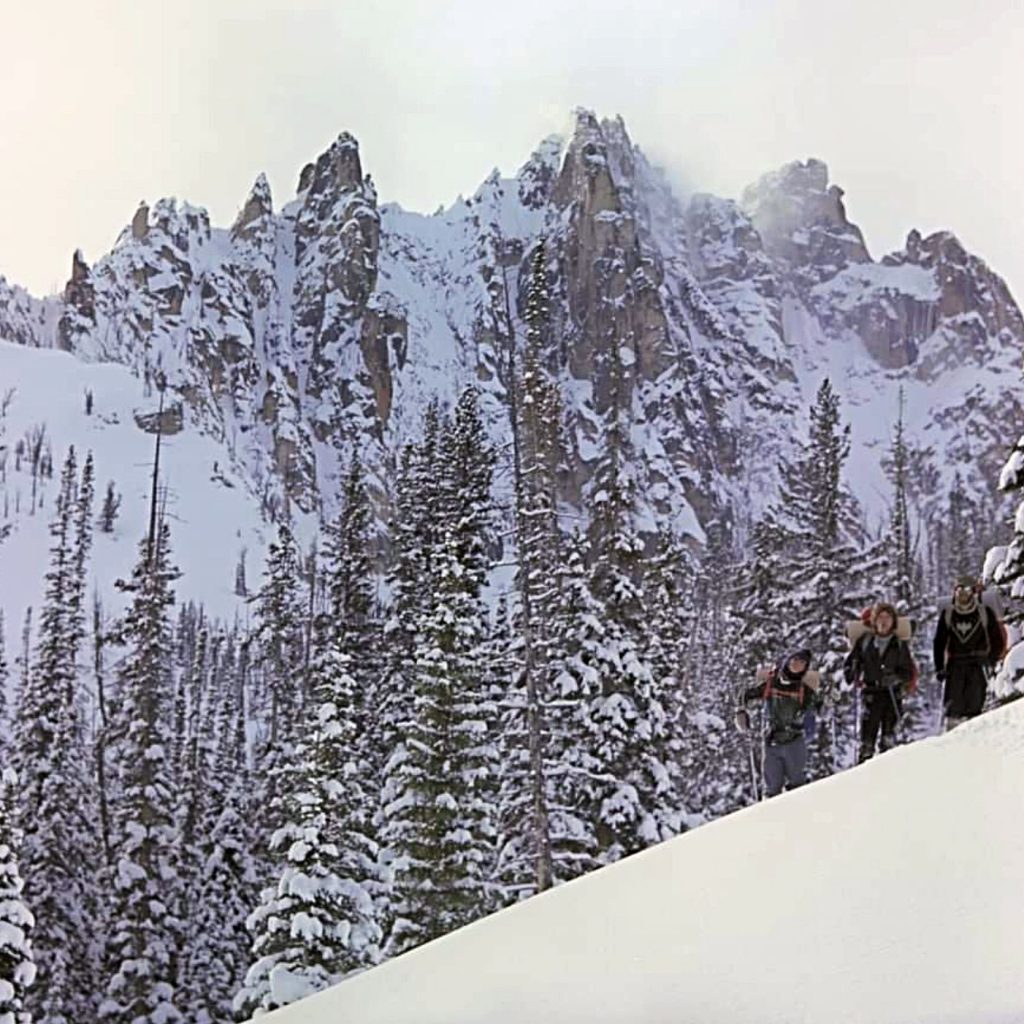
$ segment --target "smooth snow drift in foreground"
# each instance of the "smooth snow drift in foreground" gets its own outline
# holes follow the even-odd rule
[[[605,1024],[818,1024],[985,1024],[1024,1022],[1024,700],[967,723],[952,734],[894,750],[864,766],[731,816],[438,940],[348,982],[263,1018],[274,1024]]]

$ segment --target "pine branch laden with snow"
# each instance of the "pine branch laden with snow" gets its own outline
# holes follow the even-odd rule
[[[990,553],[985,569],[985,578],[994,581],[1012,602],[1005,618],[1010,624],[1012,645],[995,678],[995,690],[1001,697],[1024,691],[1024,640],[1021,636],[1020,624],[1022,620],[1021,603],[1024,598],[1024,500],[1018,506],[1013,524],[1014,533],[1010,543],[1001,550],[995,549]],[[1024,436],[1014,446],[1000,475],[998,489],[1006,494],[1024,491]]]
[[[325,738],[322,732],[311,737],[309,748],[299,749],[299,766],[288,773],[292,785],[283,801],[286,824],[273,835],[270,847],[281,871],[275,884],[264,891],[264,902],[249,916],[248,927],[254,934],[251,965],[233,1002],[235,1013],[246,1018],[263,1014],[323,989],[340,979],[339,970],[352,925],[344,913],[344,901],[353,894],[331,868],[339,850],[325,839],[328,816],[324,810],[324,797],[312,772],[316,748]],[[369,901],[363,893],[358,902],[369,908]]]
[[[0,775],[0,1021],[4,1024],[31,1024],[32,1018],[27,1008],[26,994],[36,981],[36,969],[31,938],[35,920],[22,898],[24,885],[19,869],[17,853],[22,839],[16,820],[18,778],[13,769],[5,768]]]

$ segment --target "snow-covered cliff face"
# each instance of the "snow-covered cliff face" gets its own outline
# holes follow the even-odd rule
[[[868,506],[880,511],[886,498],[881,462],[904,386],[908,436],[933,458],[940,485],[958,469],[979,488],[991,489],[1007,443],[1024,429],[1018,377],[1024,322],[1003,281],[947,233],[909,236],[904,249],[874,262],[821,161],[791,164],[753,184],[738,203],[706,195],[678,197],[630,139],[624,125],[579,110],[571,139],[546,139],[513,179],[493,173],[473,195],[430,217],[379,204],[353,138],[345,133],[300,174],[297,196],[275,212],[268,184],[261,175],[231,228],[214,228],[204,210],[169,199],[139,209],[111,252],[89,268],[77,254],[63,298],[37,301],[0,281],[0,336],[26,344],[64,347],[86,360],[122,362],[149,383],[160,373],[181,401],[183,427],[212,435],[269,513],[288,501],[305,512],[333,509],[341,460],[359,442],[383,506],[400,445],[414,435],[431,397],[447,402],[466,384],[477,383],[495,439],[507,437],[512,338],[521,349],[528,267],[537,240],[546,238],[552,306],[547,360],[564,384],[567,447],[564,498],[581,503],[615,402],[629,410],[631,454],[645,519],[701,538],[700,523],[724,504],[741,524],[769,499],[777,477],[777,461],[802,431],[810,401],[823,376],[831,375],[853,425],[852,480]]]

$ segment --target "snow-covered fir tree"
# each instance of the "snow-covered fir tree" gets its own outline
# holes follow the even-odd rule
[[[679,773],[686,810],[701,820],[712,819],[744,803],[743,794],[749,787],[749,773],[746,769],[746,738],[735,733],[733,722],[738,686],[750,685],[757,664],[770,654],[755,651],[759,645],[755,636],[749,638],[740,610],[747,592],[749,566],[742,564],[733,550],[731,525],[721,515],[709,521],[705,529],[706,541],[691,578],[682,612],[687,621],[679,662],[679,695],[685,700],[686,713],[679,725],[683,734],[673,742],[681,749],[669,762],[669,769]],[[668,687],[665,698],[668,706],[676,695],[676,687]],[[750,638],[755,640],[754,651],[747,647]]]
[[[276,884],[265,891],[262,904],[252,913],[247,924],[255,936],[252,951],[253,961],[234,1003],[236,1014],[256,1017],[326,988],[358,966],[366,966],[366,949],[377,941],[372,897],[359,883],[339,874],[342,852],[332,840],[334,810],[343,794],[344,782],[338,779],[339,766],[343,766],[353,732],[334,696],[351,690],[355,684],[346,673],[346,659],[340,654],[329,668],[321,665],[319,683],[293,763],[280,766],[284,784],[278,788],[283,824],[273,836],[269,847],[279,873]]]
[[[588,565],[587,591],[578,593],[574,619],[561,642],[567,658],[561,669],[575,679],[579,696],[576,760],[569,760],[578,776],[576,783],[597,842],[599,862],[607,863],[643,849],[677,832],[681,825],[681,804],[667,763],[670,748],[669,717],[664,704],[664,682],[653,672],[649,614],[644,595],[644,547],[635,525],[635,490],[625,405],[624,368],[616,352],[610,368],[611,392],[606,418],[605,441],[589,491],[590,537],[583,559]]]
[[[883,538],[882,553],[887,563],[884,584],[877,597],[891,601],[901,614],[908,617],[914,629],[911,649],[917,665],[926,664],[931,658],[931,641],[934,619],[922,590],[923,573],[917,555],[912,529],[910,505],[910,451],[905,432],[904,413],[904,397],[902,387],[899,393],[899,410],[886,468],[892,491],[888,530]],[[915,737],[930,734],[942,696],[941,683],[931,687],[919,685],[918,692],[904,701],[900,729],[904,737]]]
[[[255,750],[259,796],[257,801],[259,848],[257,852],[257,867],[264,884],[270,884],[276,873],[271,863],[273,857],[265,845],[284,823],[279,814],[283,806],[276,787],[285,782],[282,766],[292,760],[296,729],[299,723],[306,680],[304,641],[307,614],[300,590],[300,563],[298,550],[288,523],[280,522],[276,539],[269,546],[262,586],[253,599],[256,607],[256,625],[252,639],[254,673],[258,682],[253,694],[253,709],[260,727]]]
[[[1014,642],[1003,663],[996,679],[996,691],[1003,697],[1024,693],[1024,643],[1021,626],[1024,616],[1022,612],[1024,597],[1024,499],[1017,508],[1013,524],[1013,536],[1008,546],[991,552],[992,578],[1010,599],[1006,612],[1006,620],[1014,630],[1012,637]],[[1007,494],[1019,494],[1024,491],[1024,435],[1014,446],[1001,472],[998,485],[1000,491]]]
[[[114,481],[108,481],[99,518],[99,525],[101,532],[112,533],[116,519],[120,509],[121,497],[116,491]]]
[[[115,1024],[166,1024],[181,1020],[183,993],[176,990],[183,937],[180,849],[175,820],[175,783],[170,762],[173,676],[170,609],[175,599],[173,585],[180,574],[170,561],[170,530],[165,520],[158,521],[156,537],[143,540],[131,580],[120,584],[132,599],[118,634],[127,649],[118,674],[120,726],[109,758],[116,781],[116,802],[112,808],[112,848],[115,864],[110,883],[110,920],[106,954],[107,974],[98,1019]]]
[[[97,956],[90,922],[96,920],[93,883],[99,864],[91,781],[81,768],[89,763],[82,724],[77,655],[84,628],[80,614],[87,544],[80,529],[76,532],[76,506],[79,496],[76,457],[72,448],[64,462],[50,531],[53,542],[34,660],[29,671],[27,655],[15,725],[13,760],[20,779],[18,818],[22,832],[21,865],[26,881],[26,896],[39,921],[33,941],[41,979],[27,999],[34,1021],[46,1024],[82,1019],[92,1014]]]
[[[0,758],[6,762],[6,750],[8,742],[8,734],[10,726],[8,700],[8,688],[10,676],[10,668],[6,654],[5,628],[3,611],[0,609]]]
[[[821,671],[823,690],[836,706],[829,722],[823,718],[809,753],[809,771],[815,775],[829,774],[847,765],[852,749],[842,738],[856,734],[854,696],[843,683],[841,668],[848,648],[841,623],[866,603],[884,576],[884,557],[867,543],[856,501],[843,481],[843,468],[849,453],[849,426],[842,423],[838,397],[827,377],[821,385],[811,408],[809,434],[796,458],[783,466],[782,496],[771,511],[771,527],[779,532],[782,553],[776,614],[779,625],[779,657],[800,646],[811,650],[815,666]]]
[[[286,742],[301,702],[301,692],[296,680],[301,678],[303,659],[303,628],[306,617],[298,586],[300,575],[299,555],[291,529],[285,521],[278,524],[277,539],[269,545],[264,581],[256,597],[257,626],[255,633],[259,661],[263,674],[263,712],[268,724],[268,746],[273,749]]]
[[[12,768],[4,768],[0,773],[0,1023],[5,1024],[31,1024],[32,1018],[27,1008],[26,996],[36,979],[36,966],[33,955],[31,935],[35,919],[22,897],[24,886],[18,865],[18,851],[22,839],[16,822],[17,806],[17,776]]]
[[[431,605],[435,581],[433,576],[438,525],[434,513],[440,507],[439,464],[440,412],[435,402],[426,409],[420,441],[404,448],[396,484],[395,510],[388,527],[394,555],[386,577],[392,600],[384,628],[384,669],[377,691],[376,745],[382,757],[380,803],[374,826],[381,841],[381,871],[393,884],[396,858],[395,833],[402,830],[406,805],[404,771],[409,752],[408,737],[415,710],[415,661],[417,640]],[[389,893],[380,899],[379,914],[386,936],[390,933],[395,916],[398,895],[389,883]]]
[[[387,951],[396,954],[471,921],[494,907],[494,897],[489,884],[495,837],[497,787],[494,708],[489,699],[481,659],[486,650],[486,618],[480,593],[488,570],[485,541],[489,525],[493,454],[486,443],[475,390],[461,395],[452,422],[436,433],[428,420],[424,444],[407,465],[414,475],[434,461],[435,523],[400,533],[398,581],[410,580],[414,565],[426,565],[428,590],[400,592],[399,615],[390,633],[412,652],[411,688],[405,700],[395,700],[390,713],[403,715],[406,726],[403,738],[393,746],[385,771],[382,835],[394,876]],[[436,435],[436,457],[429,459]],[[400,634],[413,625],[403,642]],[[416,474],[406,484],[415,487]]]
[[[899,394],[899,413],[890,451],[888,474],[892,488],[892,495],[887,543],[888,596],[899,607],[909,613],[916,611],[915,579],[917,575],[915,566],[908,496],[909,455],[904,426],[904,397],[902,387]]]
[[[374,686],[379,672],[379,625],[373,614],[373,583],[369,552],[370,509],[361,460],[354,454],[345,479],[342,507],[337,523],[328,532],[323,569],[328,602],[325,612],[317,620],[309,686],[319,723],[334,722],[319,752],[320,783],[325,792],[326,838],[338,850],[333,869],[345,889],[339,913],[345,916],[346,931],[334,969],[340,977],[371,966],[379,960],[382,935],[376,908],[381,897],[375,815],[379,792],[380,759],[372,720]]]
[[[215,706],[209,743],[199,747],[206,760],[204,776],[205,794],[193,850],[196,869],[191,882],[191,907],[188,944],[182,960],[183,1004],[188,1018],[198,1024],[219,1024],[233,1020],[233,1002],[249,965],[250,938],[244,923],[257,900],[258,890],[252,856],[255,839],[251,822],[251,776],[247,764],[244,713],[242,703],[245,665],[235,632],[214,639],[210,678],[211,701]]]
[[[547,281],[546,248],[543,238],[535,249],[531,262],[525,314],[527,329],[525,350],[518,362],[514,333],[509,346],[510,411],[515,505],[517,629],[514,658],[510,643],[493,657],[511,660],[502,705],[501,851],[499,855],[501,884],[518,899],[554,884],[549,811],[551,784],[547,769],[548,724],[545,707],[552,685],[550,629],[556,594],[551,567],[559,564],[561,537],[557,515],[557,473],[561,449],[562,405],[558,388],[545,369],[550,297]]]

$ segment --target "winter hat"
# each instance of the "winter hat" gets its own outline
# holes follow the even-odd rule
[[[892,633],[896,630],[899,618],[897,610],[891,603],[883,601],[878,603],[873,609],[871,619],[871,626],[874,627],[880,614],[887,613],[890,615],[892,624]]]
[[[809,667],[812,656],[810,649],[803,648],[795,650],[788,655],[785,660],[782,667],[782,674],[786,679],[795,680],[801,678],[804,673],[797,674],[790,671],[789,666],[790,662],[796,659],[803,661],[805,666]]]

